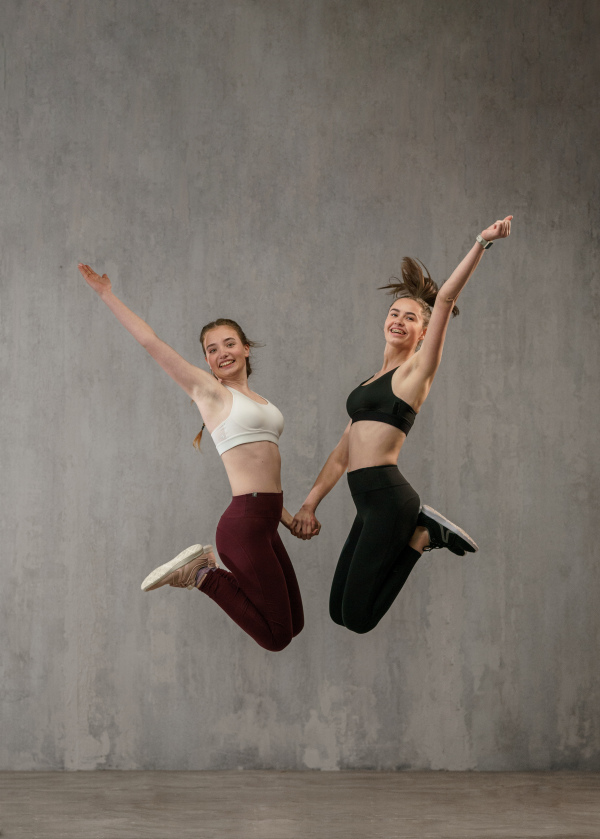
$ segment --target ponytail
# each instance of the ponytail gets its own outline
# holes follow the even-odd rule
[[[425,326],[429,323],[431,312],[438,294],[438,285],[433,281],[427,269],[421,261],[408,257],[404,257],[401,266],[402,279],[391,277],[387,284],[379,288],[387,291],[397,299],[406,298],[414,300],[421,305]],[[453,305],[452,312],[454,317],[460,313],[457,307]]]
[[[205,427],[205,423],[203,423],[200,431],[196,436],[193,442],[193,446],[199,451],[200,451],[200,445],[203,431]]]

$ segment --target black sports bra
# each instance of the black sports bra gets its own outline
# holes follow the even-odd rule
[[[367,421],[383,422],[396,427],[407,435],[415,422],[416,413],[410,405],[394,395],[391,385],[392,377],[397,367],[367,385],[363,383],[353,390],[347,399],[346,408],[352,422]]]

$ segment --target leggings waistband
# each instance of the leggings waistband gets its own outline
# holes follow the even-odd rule
[[[367,467],[351,471],[347,473],[347,477],[350,490],[352,494],[366,492],[396,486],[408,485],[408,481],[403,476],[395,465],[378,465],[380,466]]]
[[[274,517],[279,519],[281,515],[283,504],[283,493],[270,493],[256,492],[246,494],[233,496],[230,504],[226,511],[227,515],[238,516],[243,516]]]

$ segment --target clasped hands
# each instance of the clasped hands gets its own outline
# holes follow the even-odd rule
[[[303,508],[301,508],[295,516],[288,519],[282,518],[282,524],[296,537],[303,540],[309,540],[320,533],[321,524],[317,519],[313,512]]]

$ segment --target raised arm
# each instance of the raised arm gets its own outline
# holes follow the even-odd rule
[[[321,526],[315,515],[316,508],[322,500],[332,489],[347,469],[349,454],[349,435],[351,424],[349,422],[340,440],[329,456],[300,510],[294,517],[290,529],[293,534],[302,539],[309,539],[313,536],[318,534]]]
[[[220,386],[210,374],[189,363],[157,336],[150,326],[114,295],[110,281],[105,273],[101,278],[89,265],[79,264],[78,269],[88,284],[100,297],[119,321],[186,393],[196,402],[204,396],[217,396]]]
[[[453,308],[461,292],[479,264],[484,252],[484,247],[477,241],[461,262],[439,289],[424,340],[416,358],[416,366],[420,375],[432,379],[440,364],[447,329]],[[483,239],[490,242],[509,236],[513,216],[509,215],[504,219],[496,222],[481,233]]]

